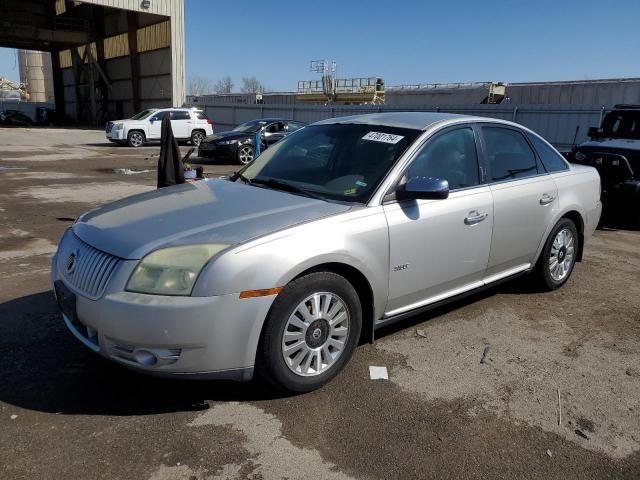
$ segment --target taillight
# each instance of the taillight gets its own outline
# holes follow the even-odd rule
[[[211,120],[207,118],[207,122],[209,125],[213,125],[213,124],[212,120]]]

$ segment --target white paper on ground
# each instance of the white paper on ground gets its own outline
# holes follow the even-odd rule
[[[370,376],[371,380],[377,380],[379,379],[388,380],[388,374],[387,369],[386,367],[374,366],[369,366]]]

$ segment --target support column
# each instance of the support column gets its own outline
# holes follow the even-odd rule
[[[140,93],[140,62],[139,58],[137,40],[138,20],[136,12],[128,11],[127,13],[128,29],[128,35],[129,51],[131,70],[132,96],[133,110],[135,114],[141,110]]]
[[[54,50],[51,53],[52,70],[54,89],[54,94],[56,114],[57,118],[63,118],[65,114],[64,82],[59,59],[59,51]]]
[[[172,106],[177,107],[183,106],[186,100],[185,89],[185,63],[184,40],[184,2],[181,1],[177,2],[172,2],[171,21],[171,53],[172,67],[171,71],[173,88],[172,89]]]
[[[96,56],[96,60],[103,73],[106,74],[106,65],[104,47],[105,30],[104,29],[104,14],[105,8],[94,6],[93,11],[93,23],[95,30]],[[109,89],[104,79],[101,76],[98,81],[101,104],[101,116],[103,120],[108,119],[109,95]]]

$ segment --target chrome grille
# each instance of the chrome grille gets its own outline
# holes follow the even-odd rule
[[[59,260],[58,267],[66,282],[83,295],[90,298],[95,299],[99,298],[103,293],[111,277],[121,262],[119,258],[96,249],[78,239],[77,237],[73,236],[73,241],[74,245],[70,245],[71,248],[65,248],[66,253]]]

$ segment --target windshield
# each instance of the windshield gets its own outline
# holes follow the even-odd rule
[[[265,179],[285,183],[311,196],[318,196],[324,199],[358,203],[366,203],[392,166],[412,142],[422,133],[417,130],[370,125],[348,124],[310,126],[295,132],[266,150],[242,171],[242,179],[249,182],[255,181],[257,185],[271,185],[277,189],[276,182],[265,183]]]
[[[247,122],[238,126],[233,129],[233,131],[240,132],[256,132],[268,122],[257,120]]]
[[[604,137],[611,138],[640,139],[640,110],[636,111],[613,111],[606,115],[602,125]]]
[[[145,118],[151,115],[155,110],[149,109],[148,110],[144,110],[131,117],[131,119],[136,120],[140,120]]]

